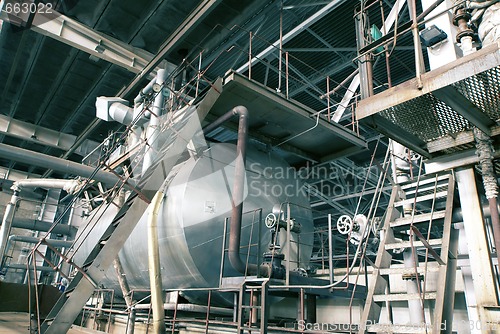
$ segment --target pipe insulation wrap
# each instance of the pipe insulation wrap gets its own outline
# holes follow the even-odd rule
[[[482,21],[478,29],[478,33],[481,40],[484,46],[494,43],[500,39],[500,4],[497,0],[496,3],[488,7],[484,12],[482,16]]]
[[[478,128],[474,128],[474,135],[476,142],[476,153],[478,156],[481,168],[485,193],[487,199],[494,198],[498,195],[498,185],[496,180],[494,167],[493,160],[494,156],[493,155],[494,150],[491,143],[491,138]]]
[[[15,181],[11,189],[15,191],[20,191],[24,188],[33,188],[56,189],[61,189],[65,190],[69,194],[74,194],[78,192],[85,184],[79,180],[52,179],[24,179],[26,180]]]

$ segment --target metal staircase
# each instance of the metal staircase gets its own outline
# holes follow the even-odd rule
[[[254,279],[246,279],[241,285],[239,295],[237,322],[238,326],[237,333],[240,334],[247,332],[267,334],[267,323],[269,314],[268,299],[268,287],[269,279],[265,278],[258,278]],[[246,303],[248,295],[248,304]]]
[[[438,175],[423,176],[419,181],[394,186],[386,214],[380,243],[373,272],[369,281],[367,298],[361,320],[359,333],[446,333],[451,332],[456,266],[457,234],[451,226],[455,183],[454,176],[450,174]],[[409,300],[420,300],[420,304],[424,306],[424,324],[407,324],[394,321],[392,308],[395,303],[400,307],[408,306]],[[418,293],[390,293],[389,276],[399,276],[406,280],[415,280],[418,287]],[[397,261],[401,264],[399,252],[409,247],[412,251],[413,256],[419,258],[420,264],[410,268],[397,266]],[[438,274],[435,291],[428,291],[427,277]],[[381,323],[381,314],[385,308],[388,323]],[[431,319],[427,319],[425,309],[429,312]]]

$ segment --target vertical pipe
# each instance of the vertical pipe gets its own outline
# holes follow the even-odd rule
[[[159,134],[160,120],[160,116],[162,116],[164,97],[162,92],[165,79],[166,75],[166,71],[163,68],[157,71],[156,83],[162,87],[160,91],[157,94],[154,101],[152,113],[148,127],[146,133],[146,138],[148,145],[147,151],[144,156],[143,164],[142,169],[142,174],[143,176],[152,164],[153,164],[156,157],[157,145],[157,139]]]
[[[285,281],[286,285],[289,285],[289,281],[291,266],[291,218],[291,214],[290,203],[287,203],[287,226],[286,230],[287,242],[287,252],[288,256],[286,258],[286,272]]]
[[[280,14],[279,29],[279,35],[280,33],[279,42],[279,54],[278,63],[279,61],[278,68],[278,77],[279,75],[278,82],[278,88],[276,89],[279,94],[281,92],[282,72],[282,61],[283,41],[283,0],[281,0]]]
[[[162,283],[160,261],[157,220],[160,207],[163,197],[163,193],[159,190],[153,198],[149,208],[148,219],[148,253],[149,271],[151,294],[151,301],[153,312],[153,329],[155,334],[165,333],[165,321],[164,316]]]
[[[134,334],[135,327],[136,311],[134,307],[131,307],[129,311],[129,315],[127,321],[127,323],[126,334]]]
[[[414,300],[408,300],[409,313],[410,319],[411,324],[419,325],[424,323],[423,313],[422,308],[421,299],[416,299]],[[415,268],[419,266],[415,259],[412,249],[406,249],[403,253],[404,264],[406,268]],[[406,280],[406,288],[408,294],[419,294],[421,289],[418,285],[420,282],[415,278],[417,277],[413,277]]]
[[[329,274],[330,284],[334,283],[333,282],[333,253],[332,228],[332,217],[330,213],[328,216],[328,233],[329,253]]]
[[[16,205],[19,198],[19,194],[20,190],[16,187],[12,196],[8,204],[7,204],[0,229],[0,269],[3,264],[4,253],[6,248],[7,243],[11,227]]]
[[[479,164],[481,168],[484,190],[485,188],[485,195],[488,200],[493,231],[494,244],[498,255],[500,251],[500,223],[497,203],[498,187],[494,165],[493,160],[493,150],[491,138],[478,128],[474,127],[473,131],[476,143],[476,153],[479,158]]]
[[[408,4],[410,11],[410,15],[413,22],[412,27],[413,40],[414,44],[415,54],[415,68],[416,72],[417,88],[420,89],[423,87],[421,76],[424,71],[423,56],[418,26],[418,18],[416,12],[416,0],[408,0]]]
[[[249,36],[249,55],[248,72],[249,70],[248,75],[249,79],[251,79],[252,63],[251,65],[252,57],[252,33],[253,35],[252,31],[250,31]]]
[[[328,75],[326,78],[326,93],[325,95],[327,99],[327,117],[328,121],[331,121],[330,106],[330,78]]]
[[[372,57],[370,53],[362,56],[359,59],[360,64],[359,65],[360,87],[361,98],[363,99],[373,95],[373,70]],[[366,13],[360,11],[355,17],[355,21],[357,45],[358,49],[362,49],[366,44],[364,33],[365,33],[365,20],[367,20]]]

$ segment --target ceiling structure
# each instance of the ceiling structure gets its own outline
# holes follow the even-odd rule
[[[95,116],[95,101],[98,96],[122,96],[130,101],[149,80],[142,74],[145,69],[161,67],[184,68],[187,77],[199,75],[201,90],[230,70],[248,77],[284,98],[292,99],[310,109],[312,119],[318,114],[326,123],[340,105],[345,109],[338,124],[354,134],[358,132],[368,149],[351,156],[335,157],[320,162],[304,160],[296,166],[316,166],[307,171],[309,193],[318,226],[326,224],[327,213],[338,215],[368,210],[380,173],[378,168],[384,156],[388,141],[371,128],[353,122],[352,107],[356,100],[343,100],[350,91],[356,96],[355,89],[349,86],[357,68],[357,49],[354,14],[359,1],[260,0],[248,1],[229,0],[205,1],[194,0],[126,1],[109,0],[69,1],[61,0],[54,4],[56,11],[47,19],[29,24],[29,16],[20,27],[18,18],[3,12],[0,39],[0,71],[2,79],[0,83],[0,143],[30,150],[79,162],[112,132],[119,129],[118,124],[98,121]],[[414,77],[412,36],[403,36],[391,50],[391,61],[388,67],[383,53],[375,59],[374,74],[375,90],[380,91]],[[394,7],[395,0],[376,2],[370,9],[370,23],[380,27],[392,14],[396,23],[410,21],[407,6]],[[47,168],[16,162],[0,157],[3,179],[20,172],[32,177],[49,175]],[[234,139],[234,131],[225,128],[215,136],[215,140]],[[380,203],[381,210],[387,204],[389,191],[387,181]],[[322,142],[326,153],[332,143]]]

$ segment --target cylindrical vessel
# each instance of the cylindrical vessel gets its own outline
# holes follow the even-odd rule
[[[158,218],[159,240],[163,286],[164,289],[180,289],[210,287],[218,287],[223,253],[224,220],[230,217],[233,204],[231,200],[236,152],[234,144],[212,144],[197,158],[191,158],[175,167],[169,174],[163,191],[166,195],[161,205]],[[273,207],[280,207],[285,216],[290,202],[290,216],[301,225],[300,233],[291,232],[290,254],[287,254],[286,230],[282,229],[280,233],[280,245],[286,261],[289,257],[291,269],[306,268],[311,255],[313,240],[313,229],[312,216],[308,199],[300,180],[296,178],[295,170],[273,154],[260,152],[255,149],[249,149],[246,161],[246,175],[243,208],[241,247],[241,257],[244,262],[257,264],[257,254],[262,262],[262,253],[268,250],[271,238],[271,233],[264,223],[264,217],[273,211]],[[149,289],[149,283],[147,253],[147,213],[145,213],[119,254],[128,283],[132,289]],[[81,261],[95,243],[98,237],[110,222],[101,220],[90,235],[75,259]],[[183,291],[183,296],[193,303],[206,303],[207,292],[201,291]],[[212,303],[222,305],[233,305],[232,296],[221,294],[212,294]],[[118,287],[116,275],[111,267],[102,283],[105,287]],[[223,276],[243,276],[232,268],[225,254]],[[229,223],[226,238],[226,249],[229,242]]]

